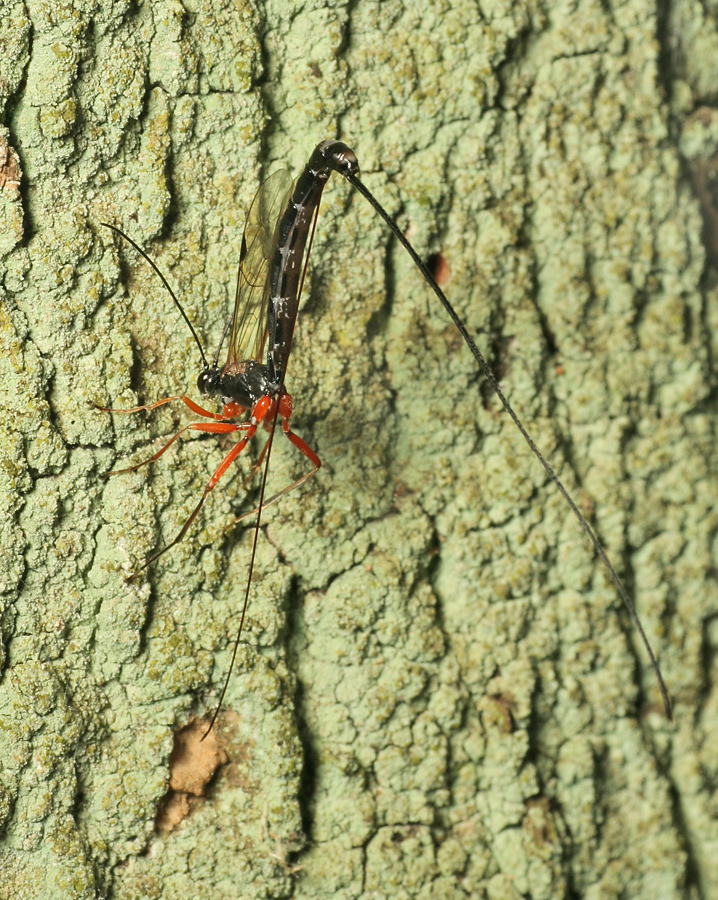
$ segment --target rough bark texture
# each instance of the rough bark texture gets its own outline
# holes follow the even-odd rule
[[[708,898],[718,893],[718,667],[716,613],[715,289],[718,38],[707,8],[679,2],[667,17],[646,1],[374,3],[75,2],[0,0],[0,296],[2,681],[0,685],[0,897],[25,898],[520,898]],[[231,440],[181,440],[154,466],[103,481],[104,472],[145,458],[190,418],[179,403],[138,417],[101,414],[91,404],[128,406],[194,390],[199,357],[187,329],[147,264],[98,223],[119,224],[153,255],[212,349],[232,300],[244,213],[263,175],[282,165],[297,171],[319,139],[338,136],[355,147],[367,183],[426,254],[442,254],[447,290],[490,360],[512,402],[595,526],[630,588],[676,703],[676,725],[668,724],[643,650],[580,530],[480,378],[450,323],[368,206],[339,181],[327,189],[288,378],[295,401],[294,426],[326,463],[316,478],[265,515],[252,588],[249,625],[214,744],[198,747],[193,722],[217,701],[244,592],[252,530],[222,531],[243,498],[240,477],[226,478],[186,540],[133,582],[126,576],[181,526]],[[303,471],[304,460],[280,439],[272,460],[272,483],[279,488]]]

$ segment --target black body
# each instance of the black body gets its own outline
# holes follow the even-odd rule
[[[284,205],[275,229],[272,257],[269,261],[267,308],[267,362],[263,363],[255,359],[235,360],[235,348],[230,347],[228,361],[221,373],[217,364],[205,367],[198,377],[198,389],[204,396],[221,395],[224,403],[236,403],[250,411],[262,396],[276,396],[281,390],[289,356],[299,300],[299,287],[302,275],[306,245],[312,221],[328,178],[335,171],[343,175],[359,175],[359,166],[355,154],[346,144],[335,140],[326,140],[317,145],[303,171],[296,181]]]

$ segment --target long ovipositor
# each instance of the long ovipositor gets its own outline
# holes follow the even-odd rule
[[[235,303],[213,362],[210,366],[195,330],[156,264],[129,238],[113,226],[108,226],[126,238],[147,260],[161,278],[191,330],[202,357],[203,367],[196,383],[203,396],[220,398],[224,406],[221,414],[210,412],[184,396],[165,398],[147,406],[112,412],[136,412],[179,399],[206,421],[187,425],[150,459],[121,472],[132,471],[157,459],[186,429],[215,434],[243,433],[238,441],[209,480],[200,501],[175,539],[144,562],[143,568],[182,539],[217,483],[254,435],[261,423],[270,434],[252,474],[269,458],[277,421],[292,444],[311,461],[313,469],[265,501],[267,467],[262,478],[251,559],[242,612],[230,667],[212,724],[222,703],[237,652],[245,620],[262,511],[315,474],[322,464],[317,455],[289,426],[294,401],[283,387],[313,232],[323,190],[333,171],[339,173],[366,198],[409,254],[451,318],[499,400],[586,533],[613,582],[646,649],[657,678],[667,716],[672,719],[671,702],[659,666],[636,611],[621,580],[593,530],[507,400],[491,370],[455,310],[420,257],[395,222],[360,179],[357,155],[344,143],[328,139],[317,145],[303,171],[293,184],[287,171],[274,172],[263,184],[251,205],[243,235]],[[218,356],[229,333],[227,362],[220,369]],[[233,420],[249,413],[248,419],[238,423]]]

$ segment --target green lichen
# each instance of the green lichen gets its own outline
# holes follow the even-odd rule
[[[410,2],[327,7],[202,3],[13,6],[16,32],[0,22],[0,92],[6,113],[1,134],[19,158],[23,179],[1,208],[11,226],[0,271],[0,576],[4,664],[0,693],[0,888],[13,898],[356,897],[708,897],[718,882],[714,859],[715,677],[701,670],[716,640],[705,624],[712,610],[715,472],[710,323],[718,322],[714,296],[699,293],[703,264],[697,206],[678,184],[680,170],[659,79],[656,13],[637,0],[611,12],[592,0],[547,12],[504,2],[431,8]],[[314,480],[265,513],[254,570],[247,627],[217,729],[229,760],[173,832],[159,832],[154,821],[168,786],[173,733],[215,704],[229,661],[250,562],[251,528],[222,533],[241,503],[241,477],[223,480],[184,541],[133,581],[128,577],[181,527],[231,442],[180,440],[152,467],[106,479],[107,471],[146,459],[190,417],[180,403],[137,416],[101,413],[96,405],[129,406],[193,390],[199,362],[192,338],[148,265],[99,223],[114,222],[147,248],[176,291],[211,355],[230,307],[244,215],[262,175],[283,164],[298,171],[317,140],[337,134],[358,153],[364,179],[426,255],[440,250],[451,272],[446,287],[526,424],[597,529],[629,586],[677,703],[675,731],[663,720],[655,678],[578,526],[477,374],[454,329],[368,206],[340,181],[328,186],[287,378],[296,403],[293,425],[325,462]],[[306,463],[279,435],[271,465],[270,491],[298,478]],[[695,123],[683,138],[693,160],[714,145]]]

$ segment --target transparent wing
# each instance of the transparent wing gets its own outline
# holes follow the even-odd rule
[[[277,221],[291,192],[293,182],[288,170],[280,170],[271,174],[261,186],[251,204],[243,234],[227,366],[252,358],[261,361],[262,350],[266,339],[268,294],[269,290],[268,262],[272,257],[276,241],[275,234]]]

